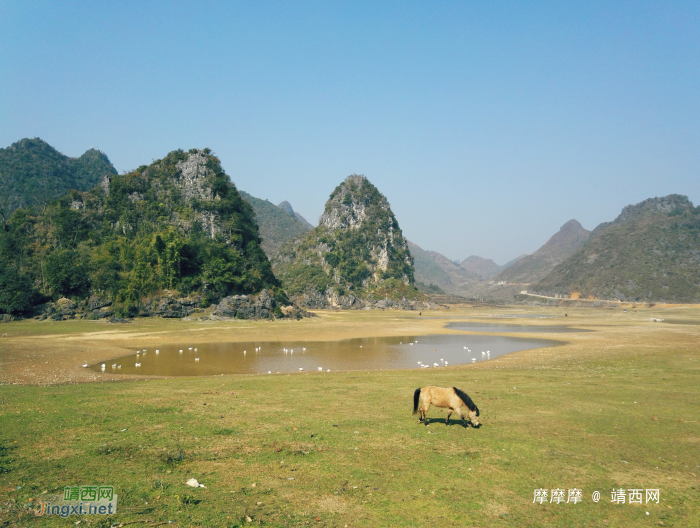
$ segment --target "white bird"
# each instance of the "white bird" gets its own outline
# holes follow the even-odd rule
[[[422,361],[418,361],[417,364],[421,365],[422,363]]]
[[[141,363],[135,363],[135,367],[140,367],[141,365]]]
[[[83,368],[87,368],[90,366],[87,364],[83,364],[82,366]]]
[[[248,352],[246,350],[243,351],[244,355]]]
[[[409,343],[409,345],[413,345],[415,343],[410,342],[412,343]]]
[[[327,369],[327,372],[330,372],[330,369]]]
[[[306,349],[304,346],[302,350],[305,351]]]
[[[147,350],[148,349],[143,349],[143,352],[146,352]]]
[[[179,353],[182,353],[184,351],[181,349],[180,348]]]
[[[302,369],[300,366],[299,371],[303,371],[303,367]]]
[[[189,347],[188,350],[192,350],[192,347]]]
[[[448,364],[447,360],[446,362],[445,360],[445,366],[449,365]]]
[[[268,371],[268,374],[271,374],[271,371]]]
[[[434,367],[439,367],[439,364],[435,362],[434,365]]]
[[[364,346],[360,345],[360,349],[361,348]]]
[[[293,353],[293,349],[291,349],[292,354]]]
[[[323,368],[322,367],[318,367],[318,371],[323,371]]]
[[[101,366],[101,370],[105,370],[106,367],[105,364],[102,364]]]
[[[402,342],[399,343],[402,344]]]
[[[200,359],[201,358],[195,358],[195,360],[197,363]]]
[[[465,349],[463,350],[467,350],[467,347],[466,346],[462,347]]]
[[[159,354],[159,350],[157,350],[155,352],[157,356]]]
[[[415,343],[418,343],[418,340],[415,340]]]
[[[444,363],[444,358],[441,358],[440,361]]]
[[[476,358],[472,358],[472,362],[475,362],[476,360]]]
[[[117,365],[119,366],[116,368],[121,369],[121,365]]]
[[[194,351],[197,351],[197,348],[194,348]]]
[[[116,368],[117,364],[112,364],[112,368]]]
[[[483,351],[481,352],[482,356],[482,357],[486,355],[487,354]]]

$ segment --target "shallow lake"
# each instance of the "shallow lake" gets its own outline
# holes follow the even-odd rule
[[[558,325],[541,326],[523,325],[517,325],[506,323],[492,323],[470,322],[453,322],[447,324],[446,328],[450,329],[477,332],[508,333],[568,333],[589,332],[590,330]]]
[[[501,336],[437,335],[408,336],[400,337],[362,338],[336,341],[310,341],[221,343],[211,344],[184,343],[178,347],[161,346],[156,354],[156,348],[139,349],[139,353],[105,362],[105,372],[128,374],[179,376],[205,376],[225,374],[284,373],[297,372],[318,372],[319,366],[324,371],[394,369],[420,368],[420,363],[435,368],[434,363],[454,365],[484,361],[517,351],[561,345],[559,341]],[[92,366],[93,370],[101,371],[101,364]]]

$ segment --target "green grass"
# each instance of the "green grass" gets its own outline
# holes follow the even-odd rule
[[[697,346],[680,344],[652,353],[635,346],[619,346],[610,352],[541,362],[495,361],[488,369],[472,369],[260,376],[235,376],[56,386],[0,385],[0,526],[25,526],[33,522],[32,505],[44,492],[58,493],[67,485],[114,485],[119,498],[118,514],[107,518],[84,517],[91,527],[138,520],[176,521],[179,526],[588,526],[669,526],[698,526],[700,522],[699,460],[698,390],[700,354]],[[465,429],[454,420],[449,427],[437,422],[446,415],[432,407],[428,417],[437,420],[426,428],[411,414],[413,389],[429,384],[457,386],[467,391],[481,409],[483,427]],[[611,488],[660,488],[660,505],[611,505]],[[582,504],[532,504],[534,488],[583,488]],[[77,519],[43,518],[42,526],[67,526]],[[194,476],[207,488],[191,489],[183,483]],[[590,496],[597,489],[602,501],[594,505]]]

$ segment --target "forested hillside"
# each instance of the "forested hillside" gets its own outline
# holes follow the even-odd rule
[[[71,158],[62,154],[39,138],[33,139],[23,139],[0,151],[0,213],[7,220],[16,209],[37,205],[43,205],[48,201],[63,195],[70,190],[84,191],[94,187],[105,174],[118,174],[105,154],[95,149],[90,149],[78,158]]]
[[[332,305],[350,306],[364,300],[415,299],[424,297],[414,286],[414,269],[409,249],[387,200],[364,176],[351,175],[335,189],[327,202],[319,226],[281,248],[275,260],[275,270],[288,293],[296,297],[299,303],[317,307]]]
[[[252,208],[241,196],[210,151],[193,149],[188,152],[174,151],[162,159],[127,174],[105,176],[98,186],[86,192],[74,191],[44,206],[17,210],[0,232],[0,310],[10,314],[30,313],[35,305],[49,299],[70,298],[74,302],[113,307],[116,314],[127,316],[150,314],[158,298],[189,295],[204,306],[232,294],[252,294],[268,287],[281,301],[285,298],[263,250]]]

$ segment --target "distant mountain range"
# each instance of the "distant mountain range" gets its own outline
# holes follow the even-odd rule
[[[209,150],[173,151],[163,159],[120,176],[105,154],[92,148],[78,158],[68,158],[39,138],[21,140],[0,151],[0,220],[5,228],[0,240],[0,313],[7,298],[21,308],[12,309],[18,314],[38,299],[63,295],[84,299],[93,294],[107,295],[123,315],[142,309],[141,300],[166,287],[214,300],[232,293],[255,293],[267,287],[283,300],[280,285],[308,306],[368,306],[376,302],[421,298],[413,284],[428,292],[446,292],[467,297],[512,301],[521,290],[548,296],[567,296],[642,302],[700,302],[700,211],[685,196],[671,195],[627,206],[614,221],[601,224],[591,233],[572,218],[532,255],[522,255],[500,267],[492,260],[473,255],[459,262],[405,240],[386,198],[363,176],[353,175],[336,187],[316,228],[284,201],[279,206],[237,190]]]
[[[565,223],[545,244],[532,254],[524,257],[495,276],[494,281],[504,281],[509,283],[528,284],[541,280],[559,264],[568,258],[588,240],[590,232],[583,228],[577,220],[573,219]]]
[[[244,191],[240,191],[242,197],[252,206],[259,229],[263,249],[268,257],[272,258],[282,245],[311,230],[314,227],[299,214],[295,212],[289,202],[284,201],[277,206],[268,201],[254,197]]]
[[[665,197],[648,199],[638,204],[625,207],[613,222],[600,224],[590,235],[586,243],[527,291],[553,295],[568,295],[639,302],[653,301],[700,303],[700,207],[694,207],[686,196],[670,195]]]
[[[90,149],[78,158],[71,158],[64,155],[39,138],[21,140],[6,148],[0,149],[0,211],[7,221],[15,210],[45,203],[64,194],[70,190],[85,191],[94,187],[105,174],[116,176],[117,172],[105,154],[95,149]]]

